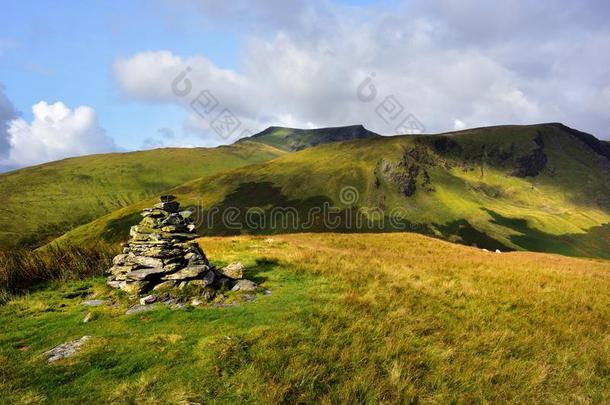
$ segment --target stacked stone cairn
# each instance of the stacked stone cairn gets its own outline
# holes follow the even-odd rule
[[[180,211],[180,206],[173,195],[164,195],[153,208],[144,209],[141,214],[143,218],[139,224],[131,227],[129,241],[123,245],[123,253],[116,256],[113,260],[113,265],[109,272],[108,285],[123,290],[132,296],[153,291],[157,292],[198,290],[198,296],[204,296],[208,301],[213,299],[219,289],[229,289],[248,280],[243,280],[243,266],[236,269],[234,265],[219,270],[210,264],[204,253],[194,239],[198,237],[189,211]],[[248,281],[249,285],[255,284]]]

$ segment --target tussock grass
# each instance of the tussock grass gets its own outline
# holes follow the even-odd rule
[[[272,291],[272,295],[260,295],[256,301],[230,308],[199,308],[173,312],[163,308],[141,315],[123,316],[128,304],[115,297],[99,279],[59,284],[10,301],[0,309],[0,366],[0,402],[13,402],[25,397],[52,402],[181,403],[443,403],[605,403],[610,388],[610,262],[522,252],[495,254],[414,234],[297,234],[273,236],[273,243],[262,237],[201,238],[200,242],[209,257],[219,266],[238,259],[248,267],[246,276]],[[39,354],[56,345],[86,335],[94,336],[81,355],[47,367]],[[84,289],[98,298],[113,300],[114,304],[90,309],[79,304],[82,299],[66,299],[67,293]],[[97,313],[94,321],[83,325],[82,319],[89,310]]]
[[[102,275],[111,262],[112,258],[117,252],[117,248],[106,244],[99,244],[87,246],[51,246],[42,250],[34,251],[23,249],[17,249],[9,251],[0,251],[0,303],[9,299],[11,294],[22,293],[31,289],[44,282],[56,280],[67,281]]]

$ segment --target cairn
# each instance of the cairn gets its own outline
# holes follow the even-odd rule
[[[210,264],[204,253],[194,240],[197,236],[190,211],[180,211],[180,205],[171,194],[159,197],[161,201],[152,208],[144,209],[141,214],[143,218],[139,224],[131,227],[129,241],[123,245],[123,253],[116,256],[113,260],[113,266],[109,271],[108,286],[121,289],[132,295],[142,294],[152,290],[159,291],[183,290],[190,285],[200,291],[206,291],[205,295],[209,298],[213,298],[215,291],[223,287],[230,288],[243,278],[243,271],[231,272],[226,269],[217,269]]]

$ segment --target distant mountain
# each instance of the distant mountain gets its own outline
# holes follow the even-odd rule
[[[592,136],[556,123],[523,126],[502,126],[472,129],[444,134],[385,137],[375,136],[341,142],[333,142],[284,155],[272,160],[191,181],[172,190],[183,204],[196,210],[200,223],[200,234],[225,235],[244,233],[326,232],[330,231],[351,232],[412,231],[491,250],[528,250],[560,253],[568,255],[610,258],[610,160],[606,143]],[[139,204],[121,209],[66,234],[59,241],[83,241],[101,238],[111,242],[126,239],[129,226],[138,221],[138,210],[153,201],[144,201]],[[247,224],[247,211],[253,207],[263,222],[240,229],[231,224]],[[289,138],[281,128],[257,136],[265,141]],[[273,221],[274,214],[282,210],[297,214],[297,220],[284,216],[285,221]],[[311,214],[335,206],[330,222]],[[230,209],[238,212],[230,224],[222,221],[219,213]],[[364,218],[359,227],[355,223],[359,218]]]
[[[362,139],[371,139],[380,137],[380,135],[368,130],[361,125],[352,125],[354,126],[333,127],[314,129],[298,129],[272,126],[257,134],[247,139],[253,140],[267,144],[286,151],[297,151],[322,144],[351,140]]]
[[[193,179],[272,159],[287,152],[325,143],[353,139],[363,139],[379,136],[360,126],[344,127],[306,130],[272,127],[252,137],[242,139],[233,145],[214,148],[165,148],[138,152],[105,154],[77,157],[43,164],[6,173],[0,174],[0,205],[3,215],[0,219],[0,248],[16,246],[37,247],[80,225],[85,224],[122,207],[128,206]]]

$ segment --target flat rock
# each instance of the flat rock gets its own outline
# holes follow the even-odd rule
[[[157,301],[157,296],[153,294],[149,295],[140,299],[140,305],[149,305]]]
[[[242,280],[238,280],[234,285],[232,289],[232,291],[252,292],[257,290],[257,284],[249,280],[244,279]]]
[[[82,348],[87,341],[91,339],[91,336],[84,336],[81,338],[76,340],[61,344],[43,354],[47,359],[48,365],[59,360],[70,357],[78,353]]]
[[[95,307],[100,306],[105,304],[107,302],[104,300],[97,300],[93,299],[95,300],[88,300],[81,303],[81,305],[92,307]]]
[[[199,277],[209,270],[209,266],[201,265],[199,266],[189,266],[184,268],[180,270],[175,273],[165,276],[161,279],[166,280],[183,280],[195,278]]]
[[[243,279],[245,267],[241,262],[234,262],[223,268],[217,271],[222,275],[229,278],[234,279]]]
[[[130,280],[147,280],[161,274],[165,273],[166,269],[160,267],[158,268],[147,268],[133,271],[129,273],[125,274],[125,277]]]
[[[148,267],[152,268],[161,267],[163,266],[163,262],[161,259],[157,258],[142,256],[134,256],[134,257],[131,261],[144,267]]]
[[[135,305],[133,306],[127,310],[126,315],[136,314],[136,313],[152,311],[156,308],[152,305]]]

